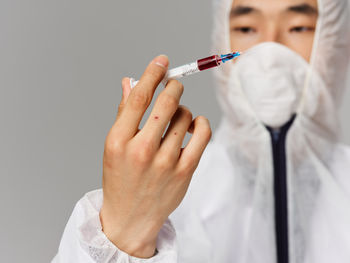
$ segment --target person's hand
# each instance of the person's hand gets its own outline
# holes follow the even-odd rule
[[[157,236],[163,224],[168,217],[179,205],[183,199],[190,183],[192,176],[211,137],[211,129],[208,121],[205,117],[199,116],[193,120],[191,112],[185,106],[179,106],[179,102],[183,92],[183,85],[176,80],[170,80],[157,99],[150,115],[142,129],[138,129],[141,120],[151,101],[156,88],[165,75],[169,63],[166,56],[158,56],[149,64],[136,87],[131,90],[128,77],[122,80],[123,96],[119,106],[116,121],[106,137],[103,161],[103,205],[100,212],[100,216],[104,233],[117,247],[130,255],[141,258],[149,258],[155,254]],[[187,131],[193,134],[186,147],[182,148],[184,137]],[[170,123],[165,135],[163,136],[169,122]]]

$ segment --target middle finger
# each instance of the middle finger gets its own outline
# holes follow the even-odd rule
[[[165,88],[160,94],[157,99],[151,113],[144,126],[141,130],[137,135],[141,136],[145,136],[159,144],[166,127],[179,106],[179,102],[184,89],[182,84],[176,80],[170,80],[167,84]]]
[[[171,153],[178,159],[183,142],[186,134],[192,122],[192,114],[188,108],[182,105],[180,105],[177,110],[172,119],[165,135],[161,142],[160,149],[161,154],[167,154]]]

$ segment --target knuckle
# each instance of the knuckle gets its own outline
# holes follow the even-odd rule
[[[132,158],[135,163],[139,165],[143,165],[147,164],[151,161],[153,157],[154,147],[151,141],[149,140],[144,140],[134,148],[131,152]]]
[[[150,78],[156,80],[160,79],[163,75],[164,73],[164,69],[157,66],[153,66],[149,68],[146,73]]]
[[[202,135],[205,140],[208,141],[210,140],[212,136],[212,132],[210,128],[206,127],[207,128],[203,128],[203,130],[201,132]]]
[[[147,108],[150,102],[150,98],[146,93],[141,91],[136,91],[135,89],[135,92],[134,92],[131,100],[130,101],[131,105],[134,109]]]
[[[120,156],[124,154],[125,146],[120,140],[116,139],[108,139],[110,140],[106,140],[105,145],[105,153],[107,156],[111,156],[116,157]]]
[[[175,109],[178,107],[178,100],[173,96],[169,94],[165,93],[164,93],[159,96],[159,102],[161,106],[161,107]]]
[[[208,140],[212,137],[212,132],[209,121],[206,117],[202,116],[200,116],[199,115],[198,120],[201,124],[200,132],[202,136]]]
[[[181,112],[181,114],[186,120],[191,122],[193,117],[192,112],[185,106],[181,105],[180,104],[179,109]]]
[[[144,166],[150,162],[150,157],[151,155],[147,149],[142,149],[132,152],[132,157],[133,163],[134,163],[139,166]]]
[[[207,122],[208,124],[209,122],[209,120],[204,116],[201,115],[197,117],[198,121],[202,122],[203,123]]]
[[[181,93],[181,95],[184,91],[184,85],[180,82],[176,80],[178,82],[178,86]]]
[[[177,177],[183,179],[188,177],[191,173],[190,171],[183,168],[181,169],[179,169],[176,174]]]
[[[179,90],[181,94],[182,94],[184,90],[184,86],[183,83],[182,83],[179,81],[175,79],[172,79],[168,81],[168,85],[169,83],[172,87],[173,86]]]
[[[170,169],[172,161],[170,156],[163,154],[161,155],[159,155],[157,159],[155,161],[155,166],[158,171],[158,172],[163,173]]]
[[[183,170],[187,173],[192,173],[195,169],[197,166],[197,162],[195,158],[188,157],[186,161],[184,161],[183,166]]]

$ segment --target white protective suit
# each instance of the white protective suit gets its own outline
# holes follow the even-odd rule
[[[184,200],[165,223],[159,234],[157,246],[158,254],[149,259],[139,259],[128,255],[113,245],[102,232],[98,214],[102,203],[102,190],[87,193],[76,205],[64,232],[58,253],[52,262],[59,263],[73,262],[78,263],[100,262],[215,263],[284,263],[286,254],[290,263],[350,263],[350,149],[338,143],[338,122],[337,113],[345,85],[350,53],[350,35],[349,4],[347,0],[318,0],[319,16],[310,64],[288,48],[276,43],[264,43],[253,48],[232,64],[227,63],[216,71],[218,100],[223,111],[223,116],[219,127],[205,151]],[[230,53],[230,44],[228,19],[232,0],[214,0],[214,53]]]

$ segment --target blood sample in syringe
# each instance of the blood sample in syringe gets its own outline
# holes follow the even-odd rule
[[[236,55],[237,57],[236,53],[231,53],[229,54],[220,56],[216,55],[211,56],[206,58],[200,59],[197,61],[198,65],[198,69],[201,71],[215,67],[219,66],[224,59],[224,62],[233,59]]]
[[[214,55],[209,57],[201,59],[200,59],[197,61],[198,65],[198,69],[201,71],[215,67],[219,66],[221,64],[220,57],[216,55]]]

